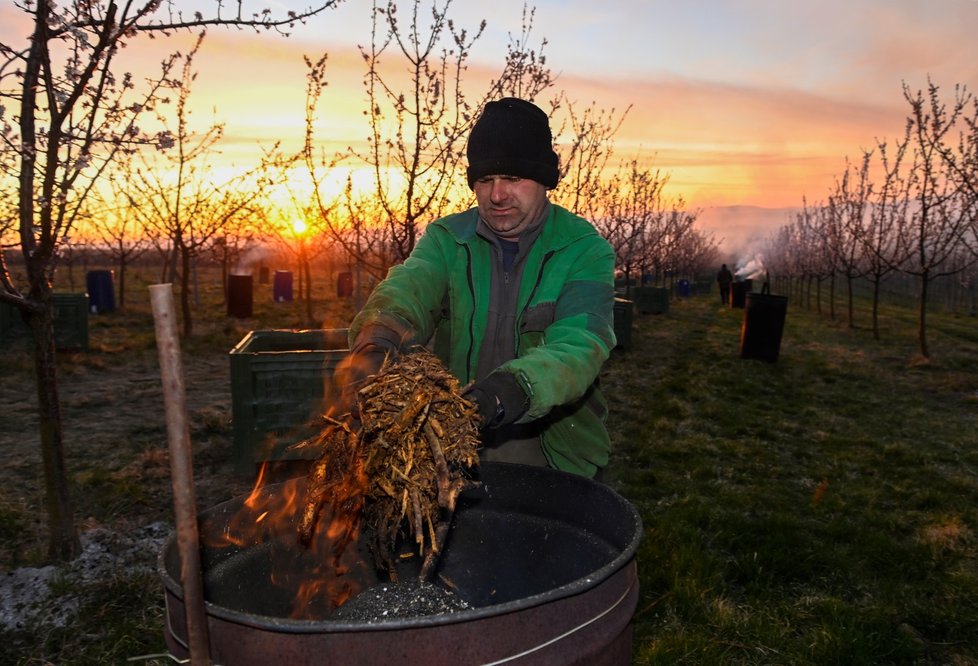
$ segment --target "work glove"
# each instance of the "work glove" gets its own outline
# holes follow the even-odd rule
[[[332,406],[334,415],[352,414],[355,418],[359,418],[357,397],[360,390],[367,382],[369,378],[379,373],[386,359],[392,362],[398,357],[398,345],[394,342],[382,331],[365,329],[358,338],[349,354],[337,367],[334,373],[334,382]]]
[[[480,429],[495,428],[513,423],[524,414],[528,406],[528,397],[517,381],[514,374],[507,372],[495,372],[470,387],[463,396],[475,405],[480,418]]]

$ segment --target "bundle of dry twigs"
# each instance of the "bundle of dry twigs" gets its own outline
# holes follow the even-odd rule
[[[471,484],[468,472],[478,463],[478,416],[473,405],[462,397],[457,379],[445,370],[438,358],[420,346],[387,363],[359,389],[359,428],[350,426],[350,419],[327,419],[322,431],[310,442],[323,448],[309,475],[306,501],[299,527],[300,540],[309,543],[324,505],[333,509],[333,548],[338,554],[356,536],[361,518],[372,534],[374,554],[378,568],[386,570],[393,581],[396,577],[393,553],[398,536],[402,530],[415,541],[419,556],[425,558],[420,578],[428,578],[441,551],[458,495]]]

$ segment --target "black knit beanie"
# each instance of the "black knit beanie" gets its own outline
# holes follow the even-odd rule
[[[530,102],[516,98],[509,97],[488,103],[470,133],[467,148],[468,167],[467,172],[468,182],[471,188],[476,180],[488,175],[504,175],[532,179],[551,189],[557,186],[558,178],[558,157],[552,146],[552,136],[547,115],[543,110]]]

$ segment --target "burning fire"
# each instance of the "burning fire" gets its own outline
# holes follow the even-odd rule
[[[420,578],[425,581],[433,575],[460,492],[475,485],[467,473],[478,462],[478,416],[473,405],[461,396],[458,383],[429,351],[419,348],[388,364],[359,389],[359,428],[352,427],[348,413],[340,420],[324,414],[319,433],[298,446],[312,446],[321,453],[307,477],[272,486],[266,483],[267,468],[263,468],[253,490],[237,513],[217,530],[204,530],[204,534],[220,534],[220,543],[208,546],[233,549],[252,562],[247,566],[254,575],[267,576],[275,594],[287,595],[291,617],[299,619],[323,619],[363,590],[378,583],[377,570],[385,571],[392,582],[397,580],[398,538],[413,541],[414,554],[421,555]],[[369,528],[370,539],[361,539],[361,526]],[[254,582],[258,591],[264,580]]]
[[[358,593],[378,582],[372,566],[358,547],[347,547],[358,543],[360,530],[360,516],[354,504],[349,511],[332,511],[328,505],[312,534],[307,545],[300,543],[297,527],[306,502],[305,479],[292,479],[281,484],[267,485],[266,468],[264,464],[250,494],[236,514],[229,516],[223,530],[202,530],[202,534],[210,535],[207,547],[217,549],[231,549],[235,552],[253,549],[258,557],[267,558],[258,569],[267,576],[267,581],[253,581],[256,591],[271,587],[276,594],[290,599],[289,617],[296,619],[324,619]],[[352,493],[356,490],[352,485],[336,491]],[[350,475],[351,483],[355,483],[356,475]]]

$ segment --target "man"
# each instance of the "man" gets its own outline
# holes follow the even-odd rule
[[[351,324],[351,371],[345,381],[355,381],[375,372],[386,354],[396,354],[418,344],[428,344],[464,386],[472,383],[465,396],[477,405],[482,422],[482,459],[548,466],[593,478],[607,463],[611,443],[605,426],[606,403],[596,383],[599,370],[616,344],[613,329],[613,250],[589,222],[550,202],[547,192],[558,184],[558,162],[547,115],[534,104],[514,97],[488,103],[472,130],[467,144],[468,182],[476,197],[478,207],[431,222],[407,261],[392,268]]]
[[[725,305],[729,304],[730,286],[733,280],[733,276],[727,267],[727,266],[724,262],[717,274],[717,281],[719,289],[721,303]]]

